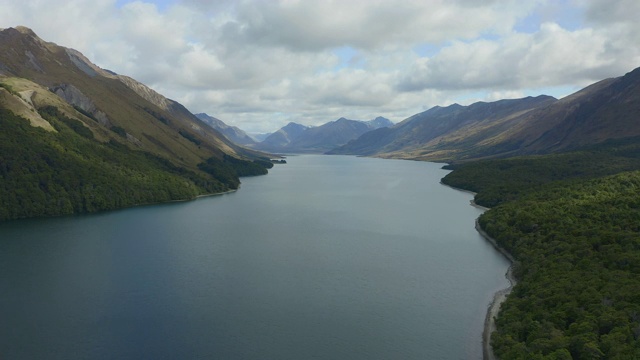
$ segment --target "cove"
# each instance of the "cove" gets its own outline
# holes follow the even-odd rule
[[[508,285],[504,275],[510,263],[476,232],[473,222],[483,211],[470,205],[471,195],[439,184],[446,171],[434,163],[336,156],[305,155],[288,157],[286,165],[276,165],[267,176],[244,178],[239,192],[181,203],[148,206],[84,216],[14,221],[0,224],[0,358],[99,359],[482,359],[482,331],[486,310],[496,291]]]

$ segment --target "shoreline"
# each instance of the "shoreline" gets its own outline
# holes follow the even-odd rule
[[[440,184],[444,186],[448,187],[454,190],[470,194],[474,196],[474,198],[477,193],[472,191],[460,188],[455,187],[444,183],[440,180]],[[480,205],[477,204],[473,198],[471,201],[470,199],[470,205],[477,208],[485,210],[490,210],[490,208]]]
[[[241,188],[239,186],[238,189],[234,189],[222,192],[216,193],[212,193],[199,195],[192,199],[188,200],[177,200],[180,201],[190,201],[195,200],[201,198],[215,196],[219,196],[236,192]]]
[[[480,226],[477,218],[475,221],[475,230],[498,251],[510,261],[510,264],[505,275],[510,284],[507,288],[502,289],[495,292],[492,300],[488,306],[483,329],[482,338],[483,360],[498,360],[494,353],[490,343],[491,335],[496,329],[495,319],[497,318],[501,305],[506,299],[511,292],[517,281],[513,275],[513,265],[515,261],[512,255],[503,248],[498,245],[495,239],[488,235]],[[474,196],[478,193],[468,190],[459,188],[445,184],[441,180],[440,184],[448,187],[457,191],[471,194]],[[474,199],[471,199],[470,205],[483,210],[491,210],[489,208],[476,204]]]
[[[493,245],[493,247],[509,260],[511,263],[505,275],[510,284],[507,288],[497,291],[494,295],[493,299],[488,308],[484,324],[484,328],[482,337],[483,347],[483,360],[497,360],[490,343],[491,334],[496,330],[495,318],[497,318],[501,305],[506,299],[511,292],[513,287],[518,283],[513,275],[513,268],[514,258],[506,250],[499,246],[495,240],[491,237],[481,228],[477,219],[475,222],[475,227],[479,234],[486,240]]]
[[[129,208],[149,206],[154,205],[158,205],[175,203],[188,202],[197,200],[201,198],[224,195],[232,193],[237,192],[240,187],[237,189],[233,189],[222,192],[214,193],[210,193],[198,195],[190,198],[170,200],[166,201],[152,202],[148,203],[144,203],[133,205],[129,207],[121,208],[110,210],[104,210],[98,212],[109,211],[114,211],[121,210]],[[76,214],[79,215],[84,215],[82,214]],[[89,213],[84,213],[87,214]]]

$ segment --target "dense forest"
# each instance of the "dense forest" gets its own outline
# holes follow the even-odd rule
[[[497,330],[492,336],[492,345],[497,356],[502,359],[640,359],[640,170],[640,158],[636,139],[610,143],[578,152],[534,157],[484,161],[455,166],[456,170],[443,179],[444,183],[478,192],[476,202],[493,207],[479,218],[479,225],[516,259],[514,270],[518,283],[502,306],[497,323]]]
[[[58,132],[49,132],[30,126],[28,121],[4,109],[0,109],[0,220],[85,213],[167,201],[191,199],[199,195],[222,192],[237,188],[239,184],[238,176],[265,174],[270,163],[260,160],[252,162],[228,157],[221,160],[211,160],[201,164],[207,171],[189,170],[175,165],[165,159],[143,151],[135,151],[116,141],[101,143],[93,139],[93,133],[78,120],[66,117],[55,108],[49,106],[39,109],[40,114],[52,124]]]
[[[474,199],[477,204],[488,207],[493,207],[501,203],[516,199],[523,194],[538,188],[547,183],[572,179],[591,179],[623,172],[640,169],[640,137],[621,140],[613,140],[578,151],[546,155],[521,157],[470,162],[470,163],[448,165],[444,168],[455,170],[442,179],[443,183],[453,187],[469,190],[478,193]]]

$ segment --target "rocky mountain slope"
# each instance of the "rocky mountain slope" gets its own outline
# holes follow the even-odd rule
[[[589,145],[598,144],[611,139],[619,139],[640,136],[640,67],[623,76],[600,81],[562,99],[556,103],[532,112],[521,128],[516,129],[508,135],[512,141],[522,143],[519,152],[526,154],[534,154],[570,150]]]
[[[350,154],[443,161],[462,160],[489,157],[500,157],[531,154],[541,154],[569,150],[609,140],[640,135],[640,123],[637,116],[640,111],[640,68],[621,77],[603,80],[560,100],[545,96],[531,97],[513,100],[502,100],[490,103],[481,102],[466,106],[456,104],[446,107],[436,107],[411,117],[391,128],[373,131],[329,152],[333,154]]]
[[[248,135],[244,131],[237,127],[228,125],[222,121],[205,113],[199,113],[195,116],[201,120],[224,135],[227,139],[236,144],[248,146],[255,144],[255,141]]]
[[[26,27],[7,28],[0,32],[0,46],[4,51],[0,52],[0,75],[28,79],[55,93],[79,111],[97,120],[104,127],[108,129],[113,127],[124,128],[130,143],[142,149],[164,156],[168,156],[184,165],[193,166],[211,156],[221,156],[226,153],[241,157],[246,150],[234,145],[218,132],[205,124],[180,104],[163,96],[146,86],[129,77],[118,75],[100,68],[92,63],[78,51],[44,41]]]
[[[19,27],[0,30],[0,125],[3,129],[3,141],[0,161],[0,219],[88,212],[146,203],[190,198],[202,194],[238,188],[238,176],[264,173],[271,164],[259,159],[262,154],[236,145],[192,114],[182,105],[165,97],[133,79],[99,68],[77,51],[44,41],[28,28]]]
[[[410,117],[391,128],[377,130],[366,134],[329,153],[334,154],[349,154],[368,155],[385,154],[390,157],[403,157],[412,158],[429,157],[434,158],[463,156],[464,152],[483,147],[489,139],[499,137],[501,133],[516,125],[521,116],[539,107],[555,102],[554,98],[546,96],[540,96],[511,100],[502,100],[490,103],[480,102],[467,106],[456,104],[445,107],[436,106],[426,111]]]

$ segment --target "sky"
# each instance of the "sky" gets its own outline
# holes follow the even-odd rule
[[[0,28],[22,25],[31,28],[42,38],[80,51],[100,67],[134,78],[164,95],[181,103],[194,113],[204,112],[251,133],[272,132],[292,121],[307,125],[318,125],[341,118],[368,120],[381,115],[397,122],[437,105],[443,106],[547,94],[560,98],[602,79],[620,76],[640,66],[640,0],[236,0],[0,0]]]

